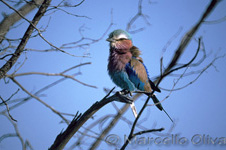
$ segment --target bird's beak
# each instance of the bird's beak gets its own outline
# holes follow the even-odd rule
[[[110,42],[114,42],[114,39],[110,38],[107,38],[106,41]]]

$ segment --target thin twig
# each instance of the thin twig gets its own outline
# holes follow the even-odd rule
[[[209,67],[213,66],[214,62],[219,59],[225,57],[225,55],[221,55],[223,56],[219,56],[215,58],[204,68],[200,71],[196,78],[191,81],[187,84],[178,88],[170,89],[160,88],[166,91],[175,91],[180,90],[187,87],[192,84],[199,79],[199,78]],[[183,77],[185,75],[184,73]]]
[[[45,106],[51,110],[60,117],[68,124],[69,124],[68,120],[59,112],[46,103],[38,97],[33,94],[32,94],[25,89],[19,82],[12,77],[9,78],[16,84],[26,93],[37,100]]]
[[[153,129],[141,131],[138,132],[133,134],[133,138],[134,137],[138,135],[141,135],[145,133],[158,132],[156,131],[160,132],[166,129],[162,128],[158,128],[160,129]]]
[[[193,36],[198,30],[201,25],[205,20],[206,18],[212,11],[220,1],[221,0],[212,0],[208,6],[200,19],[195,25],[194,27],[185,34],[181,41],[179,46],[176,51],[174,56],[169,64],[165,70],[163,74],[164,77],[166,76],[164,74],[167,74],[177,63],[182,54],[187,46],[191,40]],[[161,76],[157,83],[157,87],[163,78]]]
[[[22,150],[26,150],[26,146],[24,140],[21,135],[18,128],[17,124],[13,121],[11,119],[8,115],[4,114],[4,116],[6,116],[9,121],[10,121],[13,126],[16,133],[16,135],[20,141],[22,146]]]
[[[33,31],[36,27],[35,27],[38,23],[40,19],[41,19],[49,5],[51,1],[52,0],[44,0],[44,1],[40,7],[38,11],[35,15],[32,21],[32,24],[30,24],[23,37],[20,43],[15,51],[13,56],[0,68],[0,79],[6,76],[4,75],[9,71],[19,58],[25,47],[27,43],[30,38]],[[6,3],[5,1],[6,5],[9,5]],[[4,1],[2,0],[1,0],[2,2]]]
[[[66,80],[68,78],[62,78],[58,80],[57,80],[54,82],[50,84],[49,84],[46,86],[40,89],[36,92],[33,94],[36,96],[43,92],[44,91],[62,82]],[[10,107],[11,110],[23,104],[32,98],[34,98],[30,96],[22,99],[24,100]],[[75,68],[90,64],[92,63],[90,62],[85,62],[87,63],[82,63],[78,65],[71,67],[61,72],[61,73],[65,73],[72,70],[72,69],[76,69]],[[77,74],[77,73],[73,74],[71,75],[74,76]],[[1,112],[6,112],[6,110],[5,110]]]
[[[143,0],[139,0],[138,5],[138,10],[136,15],[134,15],[134,16],[129,22],[127,25],[126,31],[128,31],[128,32],[133,34],[144,30],[145,28],[146,27],[142,27],[138,29],[134,30],[131,31],[131,29],[133,25],[136,21],[137,20],[141,17],[145,22],[147,25],[151,25],[150,24],[147,18],[150,16],[143,14],[142,9],[142,4]]]
[[[49,150],[62,150],[75,133],[79,130],[86,121],[90,118],[100,109],[107,104],[113,101],[117,101],[124,102],[128,103],[129,101],[131,104],[131,100],[123,96],[118,93],[115,93],[115,94],[109,97],[107,97],[105,96],[102,100],[98,101],[91,106],[86,112],[75,118],[72,121],[65,131],[59,134],[55,140],[55,141],[51,147],[50,146]],[[110,95],[110,94],[114,89],[113,87],[113,89],[106,95]]]
[[[38,75],[53,76],[60,76],[71,79],[85,86],[91,87],[93,88],[97,88],[96,86],[90,85],[80,81],[81,80],[76,79],[71,75],[66,75],[62,73],[51,73],[37,72],[28,72],[24,73],[21,73],[9,75],[5,75],[10,78],[19,76],[32,75]]]
[[[33,28],[37,31],[39,36],[48,44],[52,47],[60,51],[61,52],[74,57],[86,57],[84,56],[77,56],[67,52],[61,49],[54,45],[50,42],[42,35],[41,31],[37,28],[35,24],[22,15],[22,14],[7,3],[3,0],[1,0],[3,3],[11,9],[15,11],[19,16],[29,23],[32,27]]]
[[[8,115],[9,115],[10,119],[16,122],[18,121],[12,117],[10,113],[10,111],[8,105],[2,97],[0,95],[0,98],[6,107]]]

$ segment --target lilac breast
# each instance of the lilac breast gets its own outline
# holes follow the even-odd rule
[[[132,56],[131,52],[128,50],[121,50],[119,51],[115,49],[112,50],[112,48],[110,53],[109,60],[108,69],[111,73],[111,71],[123,71],[125,69],[125,65],[131,60]]]

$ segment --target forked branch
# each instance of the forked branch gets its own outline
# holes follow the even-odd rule
[[[100,109],[107,104],[111,102],[116,101],[127,103],[131,103],[132,101],[128,98],[122,95],[118,92],[113,95],[109,97],[109,96],[114,89],[114,87],[102,100],[98,101],[95,103],[84,113],[76,116],[72,121],[65,131],[59,134],[55,140],[55,141],[51,147],[50,146],[49,150],[62,150],[71,138],[82,126],[85,122],[89,119]]]

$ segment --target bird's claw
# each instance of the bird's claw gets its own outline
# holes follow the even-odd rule
[[[120,102],[131,104],[132,104],[133,100],[130,98],[126,96],[125,97],[125,93],[119,92],[116,93],[118,97],[121,97],[117,100]]]
[[[125,89],[124,89],[121,91],[120,92],[121,95],[125,95],[130,94],[128,95],[132,96],[132,91],[129,91]]]

